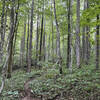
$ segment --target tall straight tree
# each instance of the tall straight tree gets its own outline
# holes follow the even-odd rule
[[[98,69],[99,68],[100,58],[99,59],[100,51],[100,38],[99,29],[99,25],[97,25],[96,30],[97,28],[96,35],[96,69]],[[99,20],[99,13],[97,16],[97,24]]]
[[[43,1],[42,14],[41,27],[40,42],[40,46],[39,55],[39,61],[43,60],[42,59],[42,53],[43,41],[43,31],[44,25],[43,27],[44,23],[44,0]]]
[[[70,23],[71,19],[70,21],[71,15],[71,9],[70,11],[71,7],[71,0],[68,0],[68,33],[67,46],[67,67],[70,68],[71,63],[70,65],[71,62],[71,23],[70,25],[71,21]]]
[[[77,19],[76,20],[76,60],[77,66],[79,69],[80,65],[80,55],[81,57],[80,50],[80,0],[77,0],[77,8],[76,15]]]
[[[27,24],[26,62],[28,67],[29,29],[31,29],[29,28],[29,19],[30,19],[30,17],[28,13],[28,23]],[[29,13],[29,12],[28,12]]]
[[[82,61],[84,64],[86,52],[86,47],[85,49],[86,45],[86,36],[85,31],[86,33],[86,27],[84,25],[82,35]],[[86,10],[86,0],[84,0],[84,10]]]
[[[39,14],[37,14],[37,25],[36,38],[36,63],[37,65],[38,57],[38,51],[39,39]]]
[[[90,52],[90,41],[89,43],[90,34],[89,36],[90,27],[87,25],[83,27],[82,41],[82,61],[86,63],[84,64],[88,64],[89,60]],[[89,1],[88,0],[84,0],[84,10],[88,9],[89,7]],[[89,21],[89,19],[87,18],[88,23]]]
[[[59,66],[59,70],[61,75],[62,73],[62,68],[61,64],[62,60],[61,62],[62,58],[61,57],[60,44],[60,33],[59,29],[58,24],[56,13],[56,5],[55,0],[53,0],[54,2],[53,1],[54,5],[54,15],[56,24],[57,36],[57,55]]]
[[[86,28],[85,31],[86,29],[86,34],[85,38],[86,36],[85,47],[85,63],[88,64],[89,60],[90,56],[89,58],[90,54],[90,41],[89,43],[90,34],[89,36],[90,27],[88,25],[84,28]],[[88,9],[89,7],[89,1],[87,0],[85,0],[85,8]],[[89,22],[89,18],[87,18],[88,23]]]
[[[45,41],[45,37],[46,31],[45,33],[45,28],[46,20],[44,15],[44,27],[43,40],[43,59],[45,62],[46,54],[46,48]]]
[[[28,56],[28,72],[32,71],[31,70],[32,57],[32,42],[33,30],[33,16],[34,4],[34,0],[32,0],[31,12],[31,16],[30,29],[29,41],[29,45]]]
[[[8,51],[8,56],[9,54],[8,61],[7,71],[8,69],[7,73],[8,71],[7,77],[10,78],[11,76],[12,68],[12,64],[13,60],[12,62],[13,52],[13,46],[14,32],[14,27],[15,29],[14,25],[15,27],[14,22],[14,6],[15,2],[16,1],[12,0],[11,7],[11,12],[10,16],[11,24],[10,29],[9,38]]]
[[[39,53],[39,0],[38,0],[38,4],[37,11],[38,9],[37,16],[37,24],[36,37],[36,65],[37,65]]]
[[[22,36],[21,42],[20,53],[20,62],[21,60],[20,64],[22,68],[24,64],[22,63],[26,60],[24,60],[25,56],[24,57],[25,53],[25,42],[26,30],[26,21],[24,21],[24,32]]]
[[[54,63],[54,32],[53,25],[54,27],[53,22],[53,15],[52,4],[52,0],[51,1],[51,22],[52,26],[51,31],[52,29],[52,60]]]
[[[42,12],[42,17],[41,24],[41,28],[40,41],[40,46],[39,57],[39,61],[43,60],[42,59],[42,49],[43,37],[43,28],[44,16]]]
[[[43,11],[44,15],[44,26],[43,39],[43,59],[45,62],[46,52],[45,54],[46,50],[45,39],[46,30],[45,29],[46,22],[45,11],[45,0],[43,1],[43,5],[44,13]]]
[[[2,0],[2,3],[3,7],[2,8],[1,21],[0,34],[0,38],[1,36],[0,41],[0,62],[1,64],[2,54],[3,44],[2,46],[4,39],[4,33],[3,35],[4,31],[3,33],[4,29],[4,22],[5,10],[5,0]]]

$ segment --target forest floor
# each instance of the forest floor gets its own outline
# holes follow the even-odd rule
[[[32,73],[25,73],[27,72],[20,69],[13,71],[12,76],[12,78],[6,80],[6,82],[4,90],[1,96],[0,95],[0,100],[100,100],[100,70],[96,70],[93,68],[95,68],[93,64],[89,65],[90,66],[85,66],[79,69],[78,69],[74,66],[72,73],[65,67],[63,67],[63,73],[61,76],[59,73],[58,66],[56,65],[54,66],[53,64],[47,63],[46,64],[45,63],[41,69],[41,70],[33,68],[31,72]]]

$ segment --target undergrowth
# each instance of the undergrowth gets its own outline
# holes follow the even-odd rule
[[[17,70],[12,73],[12,78],[8,80],[7,78],[4,90],[1,97],[0,96],[0,100],[18,100],[19,96],[19,91],[23,90],[24,84],[30,77],[34,77],[35,75],[39,74],[41,75],[37,77],[37,75],[30,83],[30,87],[33,93],[37,95],[41,95],[46,96],[50,99],[51,97],[51,100],[54,96],[59,95],[61,99],[60,100],[96,100],[100,100],[100,71],[99,69],[97,70],[94,69],[94,65],[87,65],[89,66],[84,65],[83,67],[79,69],[74,66],[73,69],[72,74],[64,65],[63,68],[63,73],[61,76],[59,73],[58,66],[56,65],[54,66],[53,64],[45,63],[41,70],[35,69],[33,68],[31,72],[32,73],[26,73],[25,71],[21,70]]]

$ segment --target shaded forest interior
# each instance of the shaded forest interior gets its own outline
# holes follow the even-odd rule
[[[0,100],[100,100],[100,26],[100,0],[0,0]]]

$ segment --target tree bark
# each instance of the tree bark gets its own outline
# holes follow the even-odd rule
[[[29,45],[28,58],[28,72],[32,71],[31,70],[32,57],[32,42],[33,30],[33,14],[34,6],[33,8],[34,4],[34,0],[32,0],[31,12],[31,16],[30,29],[30,34],[29,39],[30,37],[29,41]]]
[[[0,64],[2,60],[2,54],[3,48],[4,36],[4,22],[5,10],[5,0],[3,0],[2,3],[3,7],[2,8],[1,21],[0,34],[1,35],[0,42]]]
[[[28,25],[27,30],[27,37],[26,50],[26,61],[28,67],[28,56],[29,44],[29,28],[30,30],[29,25],[29,20],[30,18],[28,13],[28,22],[27,27]]]
[[[12,64],[13,50],[13,46],[14,32],[14,27],[15,29],[14,24],[15,24],[14,21],[14,5],[15,1],[13,0],[12,1],[11,14],[10,18],[11,22],[10,33],[9,34],[9,38],[8,51],[9,56],[8,61],[8,67],[7,65],[8,71],[7,70],[8,74],[7,72],[7,78],[10,78],[11,76],[12,68]]]
[[[52,4],[52,0],[51,1],[51,18],[52,30],[51,28],[52,32],[52,60],[54,63],[54,35],[53,22],[53,17]]]
[[[71,5],[71,0],[68,0],[68,34],[67,47],[67,68],[70,68],[71,56],[71,23],[70,25],[71,21],[70,23],[71,19],[70,21],[71,16],[71,12],[70,8],[71,10],[70,6],[71,7],[70,3]]]
[[[97,25],[96,28],[97,29],[96,34],[96,69],[100,68],[99,67],[100,59],[99,54],[100,56],[100,38],[99,29],[99,25]],[[99,13],[97,16],[97,23],[99,20]]]
[[[25,42],[26,30],[26,19],[24,22],[24,32],[22,36],[21,43],[20,58],[21,63],[20,61],[21,68],[23,65],[24,67],[24,63],[22,63],[26,60],[24,60],[25,56],[24,57],[25,53]]]
[[[42,59],[42,48],[43,36],[43,27],[44,15],[42,13],[42,19],[41,24],[41,28],[40,41],[40,46],[39,57],[39,61],[43,60]]]
[[[77,0],[77,12],[76,16],[77,14],[76,18],[77,16],[76,23],[76,60],[77,66],[79,69],[80,65],[80,55],[81,57],[80,52],[80,0]]]
[[[38,52],[39,40],[39,14],[37,14],[37,26],[36,39],[36,63],[37,65],[38,57]]]
[[[44,28],[43,41],[43,59],[45,62],[46,54],[45,52],[46,52],[45,39],[45,28],[46,20],[44,16]]]
[[[59,70],[61,75],[62,73],[62,68],[61,64],[62,60],[61,62],[62,59],[61,57],[60,46],[60,33],[59,29],[58,24],[56,13],[56,5],[55,0],[53,0],[54,2],[54,15],[56,24],[57,36],[57,55],[59,66]]]

